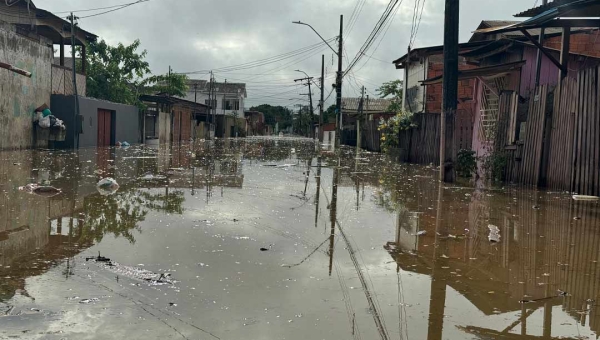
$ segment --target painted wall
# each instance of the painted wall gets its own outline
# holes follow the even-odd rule
[[[524,46],[523,51],[523,58],[526,62],[521,71],[521,78],[520,95],[528,99],[531,91],[535,88],[536,65],[537,55],[537,48],[528,46]],[[544,85],[557,86],[559,75],[559,69],[551,60],[542,54],[542,60],[540,76],[540,84]],[[577,78],[578,73],[581,69],[597,66],[599,63],[597,59],[574,55],[570,55],[568,67],[569,71],[568,76],[573,78]],[[559,58],[559,52],[552,51],[553,56],[558,60]],[[600,41],[597,42],[600,46]]]
[[[120,104],[86,97],[79,97],[80,109],[80,113],[83,117],[83,121],[82,128],[83,132],[79,137],[79,147],[91,147],[97,145],[98,133],[98,109],[105,109],[113,112],[114,124],[114,141],[126,141],[132,144],[141,143],[140,126],[138,108],[135,106]],[[73,148],[76,144],[74,113],[74,96],[52,95],[51,106],[54,114],[57,118],[62,119],[67,127],[67,132],[65,142],[55,142],[55,146],[61,148]]]
[[[244,111],[245,99],[243,95],[237,96],[233,94],[227,94],[229,95],[221,94],[216,94],[217,105],[216,110],[216,115],[223,115],[224,112],[227,115],[233,115],[237,111],[239,117],[244,117]],[[187,95],[183,99],[194,102],[196,96],[196,103],[207,104],[208,98],[208,94],[200,93],[195,94],[193,90],[187,92]],[[239,110],[223,110],[224,101],[225,97],[228,100],[232,100],[236,99],[240,102],[239,106]]]
[[[426,58],[422,58],[421,61],[410,63],[408,66],[406,84],[403,95],[404,101],[404,106],[405,110],[410,111],[414,113],[423,111],[424,107],[424,101],[426,88],[419,82],[425,80],[426,73],[425,72],[428,63]],[[416,98],[411,101],[407,100],[408,97]]]
[[[51,65],[53,58],[53,53],[51,42],[41,38],[37,41],[18,35],[10,25],[0,24],[0,52],[1,60],[32,73],[31,79],[5,69],[0,69],[0,149],[14,149],[29,148],[33,146],[33,110],[43,104],[50,104],[51,84]]]

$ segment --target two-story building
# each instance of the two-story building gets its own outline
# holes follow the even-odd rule
[[[193,79],[188,81],[188,91],[184,99],[193,102],[201,103],[212,107],[212,113],[216,115],[243,116],[244,110],[244,102],[247,97],[246,84],[242,83],[218,82],[213,82],[211,87],[210,81]],[[210,95],[212,98],[212,106],[209,100]]]

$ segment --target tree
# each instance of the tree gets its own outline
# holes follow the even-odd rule
[[[390,97],[392,102],[388,108],[388,112],[394,112],[396,113],[402,111],[402,104],[403,80],[394,80],[387,82],[383,83],[376,91],[380,98],[386,98]]]
[[[262,112],[265,117],[265,124],[270,126],[275,127],[276,123],[279,123],[279,130],[285,129],[292,126],[292,111],[286,107],[280,106],[274,106],[267,104],[262,104],[250,108],[250,111],[255,111]]]
[[[323,123],[325,124],[330,123],[334,123],[336,120],[336,105],[332,105],[328,107],[326,111],[323,112]]]
[[[103,40],[91,42],[87,45],[87,66],[86,83],[88,96],[124,104],[139,105],[139,95],[161,92],[176,96],[185,96],[187,89],[187,76],[175,74],[167,75],[151,75],[149,64],[145,59],[147,50],[139,51],[140,41],[136,40],[131,44],[127,46],[120,43],[116,46],[109,45]]]

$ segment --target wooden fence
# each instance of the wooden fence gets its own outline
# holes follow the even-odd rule
[[[553,91],[546,86],[539,86],[530,97],[527,119],[522,140],[511,143],[508,138],[519,123],[511,124],[512,112],[516,104],[516,98],[504,94],[500,101],[500,109],[495,147],[497,151],[502,149],[507,158],[507,164],[505,170],[506,181],[533,186],[545,186],[553,190],[564,190],[586,195],[600,195],[600,102],[599,69],[595,67],[580,71],[576,79],[566,78]]]

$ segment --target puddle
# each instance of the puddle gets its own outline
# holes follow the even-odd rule
[[[596,309],[599,286],[600,205],[593,200],[575,200],[566,194],[527,190],[509,186],[487,190],[471,188],[467,185],[438,186],[435,167],[394,163],[381,155],[342,148],[339,157],[333,152],[316,153],[312,140],[253,138],[153,149],[138,147],[71,150],[0,152],[0,175],[3,179],[0,238],[0,338],[26,338],[34,335],[70,338],[115,338],[290,339],[395,339],[596,338],[600,327],[600,315]],[[57,188],[59,195],[28,195],[18,189],[27,185]],[[117,190],[97,191],[97,182],[110,177],[120,184]]]

